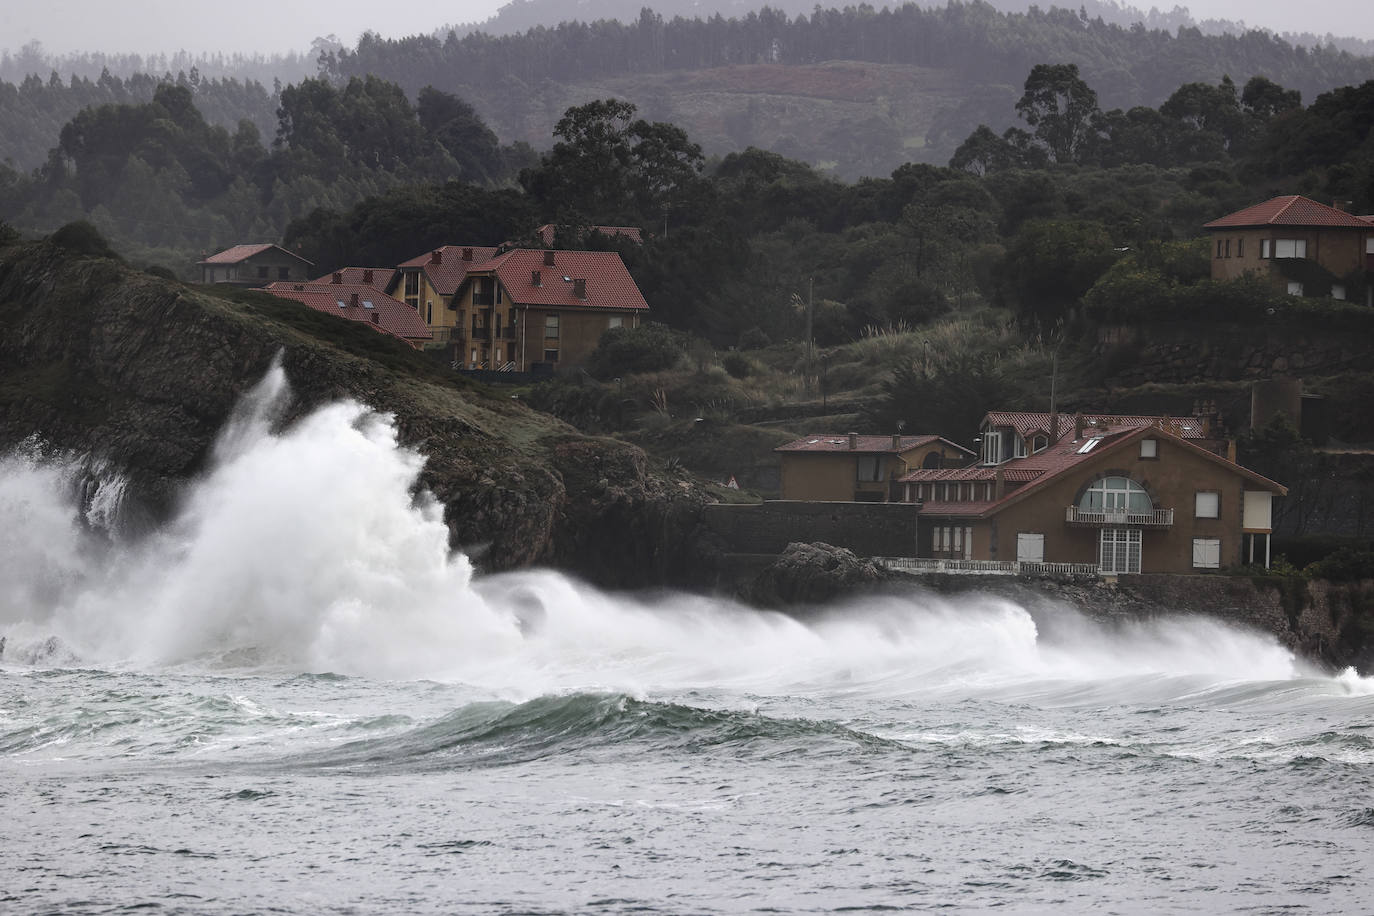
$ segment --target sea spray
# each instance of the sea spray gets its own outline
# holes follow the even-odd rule
[[[173,519],[148,537],[94,550],[76,504],[59,484],[61,469],[28,465],[0,484],[0,522],[7,533],[5,607],[0,610],[0,635],[34,643],[56,636],[81,658],[135,666],[246,667],[458,682],[513,700],[569,691],[618,691],[637,696],[699,688],[767,695],[908,695],[1040,691],[1047,682],[1105,684],[1122,678],[1172,680],[1163,693],[1185,693],[1207,684],[1283,680],[1308,675],[1274,640],[1201,619],[1165,619],[1104,628],[1061,605],[1031,612],[1012,601],[974,593],[952,599],[918,592],[839,605],[807,623],[704,596],[605,594],[562,574],[540,569],[475,579],[467,557],[449,551],[440,507],[416,488],[424,458],[399,444],[393,420],[351,400],[324,406],[283,429],[277,428],[291,390],[275,365],[226,425],[205,475],[190,484]]]

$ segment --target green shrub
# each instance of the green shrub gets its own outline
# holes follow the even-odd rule
[[[588,371],[594,377],[605,380],[637,373],[653,372],[673,368],[687,352],[687,341],[684,335],[661,324],[651,322],[637,328],[610,328],[603,334],[588,360]]]
[[[1365,579],[1374,579],[1374,551],[1348,548],[1341,548],[1323,559],[1309,565],[1304,571],[1311,578],[1332,581],[1351,581]]]
[[[730,376],[736,379],[745,379],[751,374],[752,366],[750,360],[741,353],[732,351],[725,354],[721,362],[723,367]]]
[[[754,326],[741,333],[738,345],[740,350],[749,350],[762,349],[771,345],[771,339],[761,328]]]
[[[74,253],[95,257],[119,259],[118,255],[111,247],[95,226],[83,219],[67,224],[58,229],[49,237],[49,241]]]

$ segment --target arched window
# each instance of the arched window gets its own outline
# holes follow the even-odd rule
[[[1149,512],[1153,510],[1152,502],[1148,494],[1142,486],[1129,478],[1117,476],[1112,476],[1096,481],[1083,494],[1079,503],[1079,509],[1100,511],[1107,510],[1125,510],[1131,512]]]

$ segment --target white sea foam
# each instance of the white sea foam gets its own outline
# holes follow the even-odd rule
[[[1272,639],[1201,619],[1156,621],[1107,630],[1064,608],[1034,614],[1009,600],[974,594],[951,599],[919,594],[843,605],[807,623],[705,597],[670,594],[649,597],[605,594],[553,571],[527,571],[476,579],[466,556],[450,553],[440,507],[413,492],[424,459],[398,443],[392,419],[349,401],[321,408],[283,431],[274,428],[290,390],[279,366],[247,397],[217,444],[211,469],[187,489],[181,509],[162,529],[136,542],[109,543],[94,534],[66,486],[63,468],[18,455],[6,459],[0,477],[0,632],[17,648],[56,636],[82,659],[139,666],[230,665],[336,672],[391,679],[429,678],[466,683],[512,698],[587,688],[636,693],[718,688],[760,695],[903,694],[1002,691],[1029,697],[1053,689],[1061,702],[1073,702],[1063,685],[1129,682],[1127,690],[1149,695],[1151,682],[1168,681],[1160,695],[1237,683],[1285,681],[1307,674]],[[1322,681],[1350,694],[1371,693],[1369,681],[1352,676]]]

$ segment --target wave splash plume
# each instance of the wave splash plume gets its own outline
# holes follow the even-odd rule
[[[1032,611],[1004,599],[973,595],[948,600],[917,593],[837,607],[807,623],[710,598],[685,595],[633,596],[603,594],[554,571],[529,571],[475,579],[467,556],[449,551],[441,509],[415,486],[424,459],[398,443],[392,419],[348,400],[322,408],[282,431],[276,424],[290,392],[282,369],[275,366],[245,400],[217,443],[209,471],[188,488],[172,520],[142,539],[122,536],[105,523],[110,499],[74,496],[78,463],[45,460],[35,448],[12,453],[0,464],[0,636],[7,637],[6,663],[327,672],[378,679],[428,679],[477,687],[490,697],[519,701],[551,693],[608,692],[636,696],[701,688],[767,696],[971,694],[1052,698],[1069,703],[1086,684],[1097,699],[1129,681],[1129,691],[1179,696],[1212,685],[1318,678],[1332,691],[1368,693],[1369,682],[1349,674],[1333,682],[1306,670],[1272,640],[1205,620],[1166,620],[1107,629],[1063,607]],[[118,479],[107,474],[95,492],[118,493]]]

